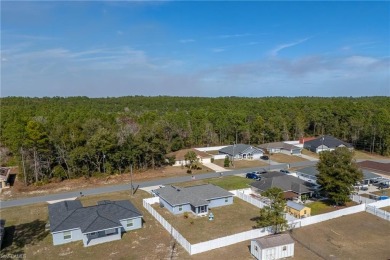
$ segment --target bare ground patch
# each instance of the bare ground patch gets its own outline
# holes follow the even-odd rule
[[[355,214],[342,217],[301,228],[294,229],[292,233],[294,239],[308,249],[324,259],[388,259],[390,256],[390,250],[388,245],[390,236],[390,222],[365,212]]]
[[[307,161],[307,160],[301,157],[293,155],[287,155],[282,153],[278,153],[276,154],[272,154],[270,157],[271,160],[281,163],[291,163],[298,162]]]

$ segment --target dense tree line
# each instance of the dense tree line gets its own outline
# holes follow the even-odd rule
[[[116,98],[59,97],[49,98],[35,98],[13,97],[1,98],[1,154],[8,152],[21,167],[27,184],[49,179],[54,177],[63,179],[81,176],[90,176],[96,173],[123,173],[132,164],[135,169],[157,168],[167,162],[164,154],[184,148],[237,143],[260,144],[266,142],[297,139],[303,136],[314,136],[329,134],[351,143],[357,148],[386,155],[390,154],[390,97],[334,98],[301,97],[293,98],[278,97],[256,98],[223,97],[217,98],[183,97],[153,97],[132,96]]]

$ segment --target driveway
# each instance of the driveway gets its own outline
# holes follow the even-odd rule
[[[229,170],[224,168],[213,163],[203,163],[203,165],[215,171],[216,172],[220,172],[231,171]]]

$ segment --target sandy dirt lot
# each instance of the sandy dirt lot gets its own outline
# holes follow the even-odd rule
[[[319,257],[325,259],[371,259],[375,260],[380,259],[390,259],[390,249],[389,245],[390,237],[390,222],[365,212],[360,213],[346,216],[302,228],[294,229],[292,233],[293,237],[299,244]]]

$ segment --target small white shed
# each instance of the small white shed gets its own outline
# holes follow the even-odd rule
[[[269,260],[280,259],[294,256],[294,241],[289,234],[279,234],[259,238],[251,241],[251,253],[256,259],[261,260]]]

